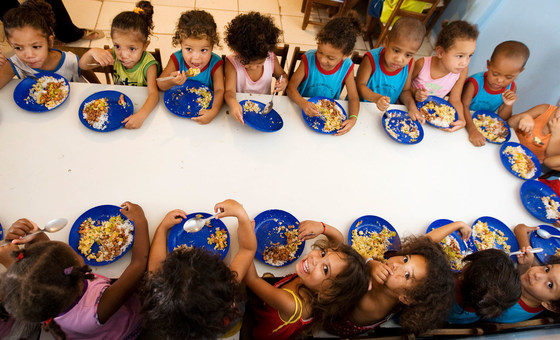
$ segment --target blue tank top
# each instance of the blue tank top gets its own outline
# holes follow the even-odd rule
[[[214,53],[213,52],[210,61],[200,72],[197,76],[189,77],[189,79],[194,80],[201,82],[206,85],[213,90],[213,84],[212,77],[214,73],[223,63],[223,61],[221,57]],[[188,71],[189,69],[188,65],[185,62],[182,54],[182,50],[178,50],[172,54],[171,59],[174,63],[178,71]]]
[[[386,71],[384,64],[381,60],[385,52],[384,48],[379,48],[368,51],[364,57],[369,58],[372,68],[372,73],[368,82],[367,85],[373,92],[385,96],[390,97],[390,103],[395,105],[405,85],[413,59],[410,60],[409,64],[399,70],[392,72]]]
[[[471,76],[471,77],[467,79],[467,82],[471,82],[474,86],[474,94],[469,109],[473,111],[484,110],[489,110],[495,112],[503,103],[502,94],[506,89],[510,89],[515,88],[515,83],[513,82],[505,88],[497,91],[493,91],[486,86],[486,72],[481,72]]]
[[[346,58],[339,63],[333,70],[327,71],[321,68],[316,58],[316,50],[308,50],[302,57],[302,62],[305,67],[305,75],[303,80],[298,87],[298,91],[302,97],[308,97],[322,96],[334,99],[339,99],[342,88],[345,80],[348,75],[353,76],[353,63],[351,58]]]
[[[451,324],[468,324],[473,323],[481,319],[475,312],[464,309],[459,305],[457,301],[455,301],[452,308],[447,316],[446,321]]]
[[[506,323],[514,323],[524,321],[529,319],[541,313],[545,308],[538,306],[540,307],[535,308],[527,306],[520,298],[517,303],[513,306],[506,310],[499,316],[495,318],[490,319],[486,320],[491,322]]]

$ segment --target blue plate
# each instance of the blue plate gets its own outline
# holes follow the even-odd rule
[[[82,103],[78,111],[78,115],[80,120],[84,126],[92,130],[100,132],[110,132],[119,129],[125,125],[122,121],[129,116],[133,114],[133,104],[129,97],[118,91],[107,90],[95,93],[87,97]],[[97,129],[90,125],[84,117],[83,112],[86,103],[102,98],[107,98],[108,108],[108,120],[105,129]],[[118,103],[121,95],[123,96],[126,104],[123,106]]]
[[[382,123],[386,133],[393,139],[400,143],[407,144],[416,144],[422,141],[424,136],[423,129],[421,125],[418,121],[412,121],[409,116],[407,112],[399,110],[389,110],[382,116]],[[414,126],[418,130],[419,136],[413,139],[411,136],[401,131],[401,129],[406,126]]]
[[[458,241],[461,252],[473,252],[477,251],[477,250],[472,240],[472,237],[467,240],[468,241],[463,241],[460,234],[458,230],[457,230],[450,234],[452,237]],[[433,230],[454,222],[454,221],[447,219],[438,219],[431,223],[426,230],[426,234]]]
[[[365,215],[355,220],[351,226],[348,232],[348,243],[351,247],[353,245],[352,238],[352,234],[353,230],[361,231],[366,232],[373,232],[378,233],[382,231],[384,226],[390,231],[394,231],[397,235],[390,238],[390,244],[387,251],[399,251],[401,246],[400,238],[397,232],[394,228],[389,222],[382,218],[377,216],[369,215]]]
[[[187,79],[183,85],[175,86],[168,90],[164,94],[164,104],[169,111],[178,116],[189,118],[197,117],[199,112],[202,108],[201,104],[197,103],[198,98],[202,99],[202,96],[200,96],[193,91],[202,89],[210,92],[212,98],[207,108],[208,109],[212,107],[213,99],[213,92],[209,87],[198,81]]]
[[[119,259],[129,250],[133,243],[133,240],[128,247],[118,256],[109,261],[97,262],[95,259],[91,260],[86,259],[85,257],[78,248],[80,239],[79,228],[82,223],[87,219],[90,218],[95,221],[107,221],[111,217],[119,215],[126,221],[127,217],[120,213],[121,207],[110,205],[102,205],[90,209],[78,217],[70,230],[68,243],[78,254],[84,258],[85,263],[91,266],[102,266],[116,261]],[[91,248],[91,253],[98,253],[99,247],[95,242]],[[134,238],[134,230],[132,235]]]
[[[536,256],[541,263],[546,264],[548,261],[550,256],[554,256],[557,250],[560,249],[560,239],[552,237],[549,239],[544,239],[540,237],[533,231],[530,236],[531,248],[543,248],[543,252],[535,253]],[[539,228],[549,232],[551,235],[555,235],[560,236],[560,230],[554,227],[547,225],[538,225]]]
[[[433,102],[438,105],[445,105],[449,106],[455,110],[455,118],[454,122],[458,120],[458,116],[457,111],[449,102],[441,98],[434,96],[429,96],[426,100],[422,102],[418,102],[417,105],[418,110],[422,113],[421,108],[430,102]],[[446,129],[444,128],[449,128],[452,126],[441,127],[443,126],[438,126],[434,124],[427,119],[426,118],[426,122],[431,125],[436,127],[439,128]],[[427,110],[431,113],[433,113],[433,110]]]
[[[320,116],[313,116],[313,117],[306,115],[302,109],[302,116],[307,125],[317,132],[325,134],[335,134],[339,130],[329,131],[325,131],[324,128],[325,120]],[[343,123],[347,119],[347,115],[345,111],[340,104],[336,101],[332,99],[325,97],[320,96],[316,96],[307,100],[312,103],[316,104],[323,99],[328,100],[334,102],[340,111],[343,115]]]
[[[502,123],[503,125],[507,130],[507,134],[504,138],[504,141],[500,142],[499,142],[492,140],[485,136],[486,140],[491,143],[498,144],[502,144],[509,141],[511,137],[511,130],[509,126],[506,121],[503,120],[500,116],[493,112],[488,110],[478,110],[480,111],[476,111],[472,116],[473,122],[474,125],[474,118],[481,119],[481,116],[485,115],[496,119]],[[488,129],[485,127],[478,128],[477,126],[477,128],[482,134],[482,131],[486,131]]]
[[[210,220],[209,225],[204,227],[199,231],[195,233],[186,233],[183,228],[184,224],[188,219],[196,217],[197,215],[201,215],[201,218],[206,218],[212,216],[211,214],[198,212],[189,214],[186,219],[176,225],[170,230],[167,243],[169,252],[171,252],[178,246],[183,245],[204,248],[220,255],[222,260],[225,258],[229,250],[230,242],[230,237],[228,229],[222,221],[218,219],[214,219]],[[209,244],[208,240],[218,229],[225,230],[227,235],[227,245],[223,250],[214,249],[215,244]]]
[[[305,240],[299,245],[293,260],[287,261],[281,265],[273,265],[265,261],[263,257],[264,250],[269,247],[278,244],[280,245],[287,244],[287,239],[283,231],[279,231],[278,227],[282,226],[286,227],[290,226],[294,226],[295,229],[299,228],[299,222],[296,217],[287,212],[282,210],[273,209],[264,211],[257,215],[254,220],[255,222],[255,231],[257,239],[257,249],[255,257],[262,262],[268,265],[279,267],[285,266],[290,264],[297,260],[301,255],[305,246]]]
[[[52,110],[61,105],[65,102],[69,95],[70,91],[70,87],[68,81],[63,77],[55,73],[49,72],[40,72],[35,74],[38,78],[45,76],[51,76],[57,79],[63,79],[65,84],[68,88],[68,93],[64,100],[57,105],[52,108],[48,108],[44,105],[36,103],[35,99],[30,96],[30,91],[37,82],[33,79],[28,77],[21,80],[14,90],[13,97],[16,104],[21,108],[28,111],[35,112],[44,112]]]
[[[501,146],[500,151],[500,157],[503,165],[509,172],[515,176],[524,180],[531,179],[536,179],[540,176],[541,172],[541,165],[534,153],[529,149],[525,146],[521,144],[513,142],[507,142]],[[530,178],[525,178],[523,177],[512,169],[514,162],[513,157],[505,153],[505,149],[509,146],[515,147],[519,146],[523,149],[526,155],[530,157],[533,162],[535,169],[536,167],[535,174]]]
[[[244,100],[239,103],[243,109],[243,119],[246,124],[251,127],[257,130],[265,132],[274,132],[280,130],[283,126],[283,121],[280,115],[273,109],[265,115],[259,112],[253,112],[245,111],[244,106],[247,101],[251,101],[257,105],[260,112],[267,106],[263,103],[253,100]]]
[[[542,197],[552,196],[552,199],[560,203],[560,199],[556,193],[550,187],[545,184],[535,180],[528,180],[523,183],[520,190],[521,199],[525,207],[533,216],[542,221],[552,224],[556,223],[556,219],[550,219],[546,218],[546,210],[543,202],[542,201]]]
[[[0,223],[0,240],[4,240],[2,239],[4,238],[2,225]]]
[[[514,252],[519,250],[519,246],[516,238],[512,230],[505,224],[496,218],[485,216],[477,219],[472,225],[473,230],[473,234],[472,238],[475,241],[480,239],[474,235],[474,225],[479,221],[487,223],[490,230],[495,232],[499,231],[503,232],[505,238],[507,236],[506,244],[510,246],[509,253]],[[503,250],[504,246],[494,243],[494,248]],[[477,247],[478,250],[484,250]]]

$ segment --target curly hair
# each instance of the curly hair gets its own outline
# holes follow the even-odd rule
[[[346,17],[336,17],[329,21],[320,31],[316,36],[316,40],[319,44],[323,44],[327,43],[338,49],[340,49],[344,55],[350,55],[354,48],[357,37],[361,29],[361,25],[359,20],[351,15]]]
[[[401,17],[394,23],[392,28],[389,32],[387,36],[387,40],[391,41],[399,39],[405,39],[413,41],[417,43],[419,49],[421,45],[426,34],[426,29],[424,24],[419,20],[414,18],[408,17]]]
[[[191,10],[183,13],[179,19],[176,28],[172,41],[173,47],[181,44],[182,40],[192,37],[199,39],[207,39],[212,46],[217,45],[219,46],[219,37],[217,31],[217,26],[211,14],[202,10]]]
[[[144,326],[151,331],[166,339],[186,339],[215,338],[227,329],[227,322],[237,319],[240,314],[238,307],[244,296],[236,279],[237,274],[233,272],[221,261],[220,256],[202,248],[179,248],[170,253],[163,262],[162,267],[149,278],[142,290],[143,299],[142,312],[144,319]]]
[[[5,34],[9,39],[11,30],[19,28],[20,29],[26,26],[29,26],[40,31],[47,38],[54,34],[55,18],[51,5],[42,0],[27,0],[18,7],[10,9],[6,13],[2,19]]]
[[[252,61],[261,60],[267,58],[269,52],[273,51],[278,41],[281,31],[275,25],[270,15],[263,15],[257,12],[250,12],[245,14],[241,14],[235,17],[231,22],[226,25],[225,37],[224,39],[227,44],[239,57],[241,64],[247,64]]]
[[[560,297],[557,298],[557,299],[549,301],[550,305],[552,311],[556,313],[560,313]],[[560,256],[551,256],[547,258],[547,265],[560,265]]]
[[[495,249],[487,249],[466,256],[463,260],[466,264],[461,272],[460,289],[463,305],[474,308],[476,314],[482,318],[492,318],[501,315],[503,311],[511,307],[517,302],[521,295],[521,283],[519,274],[512,259],[506,253],[501,250]]]
[[[154,12],[152,4],[148,1],[140,1],[135,4],[136,7],[134,11],[127,11],[119,13],[113,20],[111,27],[111,36],[116,30],[123,31],[131,31],[139,34],[142,42],[146,42],[151,34],[154,27],[153,18],[153,14]]]
[[[425,258],[427,265],[427,273],[424,279],[417,281],[413,288],[406,291],[407,296],[411,301],[411,304],[402,306],[400,316],[400,324],[405,331],[419,334],[437,327],[443,323],[454,301],[454,282],[453,275],[446,258],[440,245],[431,241],[427,236],[418,237],[410,236],[405,239],[401,250],[394,255],[419,255]]]
[[[442,29],[438,35],[436,45],[441,47],[447,51],[452,47],[456,40],[472,40],[476,41],[478,37],[479,33],[476,25],[473,25],[466,21],[458,20],[457,21],[447,22],[442,23]]]
[[[524,67],[530,55],[530,51],[526,45],[518,41],[505,41],[496,46],[492,54],[490,61],[493,62],[498,56],[502,56],[507,58],[516,59],[520,59],[522,62],[522,67]]]
[[[76,254],[66,243],[55,241],[46,241],[30,245],[26,248],[13,252],[13,256],[19,259],[11,265],[0,281],[0,293],[4,307],[14,318],[29,322],[42,322],[57,316],[71,305],[81,295],[81,283],[86,279],[90,280],[94,278],[90,267],[81,263]],[[64,339],[65,335],[53,319],[46,328]]]

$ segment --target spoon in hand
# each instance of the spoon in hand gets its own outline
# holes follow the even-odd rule
[[[53,220],[52,220],[47,223],[44,228],[40,229],[39,230],[26,235],[20,238],[20,240],[26,239],[33,236],[44,232],[53,233],[58,231],[65,227],[69,221],[65,218],[58,218]],[[11,239],[10,241],[4,241],[4,243],[0,245],[1,246],[3,246],[11,243]]]
[[[273,104],[273,100],[274,96],[276,93],[276,91],[274,91],[271,97],[271,99],[270,101],[265,107],[262,111],[262,114],[266,114],[270,112],[272,110]],[[281,75],[278,80],[280,82],[282,81],[283,75]]]
[[[221,211],[207,218],[197,218],[195,217],[190,219],[185,222],[183,226],[183,230],[189,233],[193,232],[197,232],[201,230],[206,224],[206,223],[212,219],[216,218],[217,215],[221,213]]]

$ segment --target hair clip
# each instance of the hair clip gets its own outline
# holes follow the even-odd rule
[[[24,258],[24,256],[23,252],[21,252],[17,255],[17,259],[20,260]]]
[[[67,276],[69,276],[72,272],[74,268],[75,267],[71,266],[64,269],[64,274]]]
[[[133,10],[134,13],[139,14],[143,14],[144,12],[145,11],[141,8],[137,7],[136,6]]]
[[[47,326],[53,321],[53,318],[52,317],[48,319],[43,322],[44,325]]]

